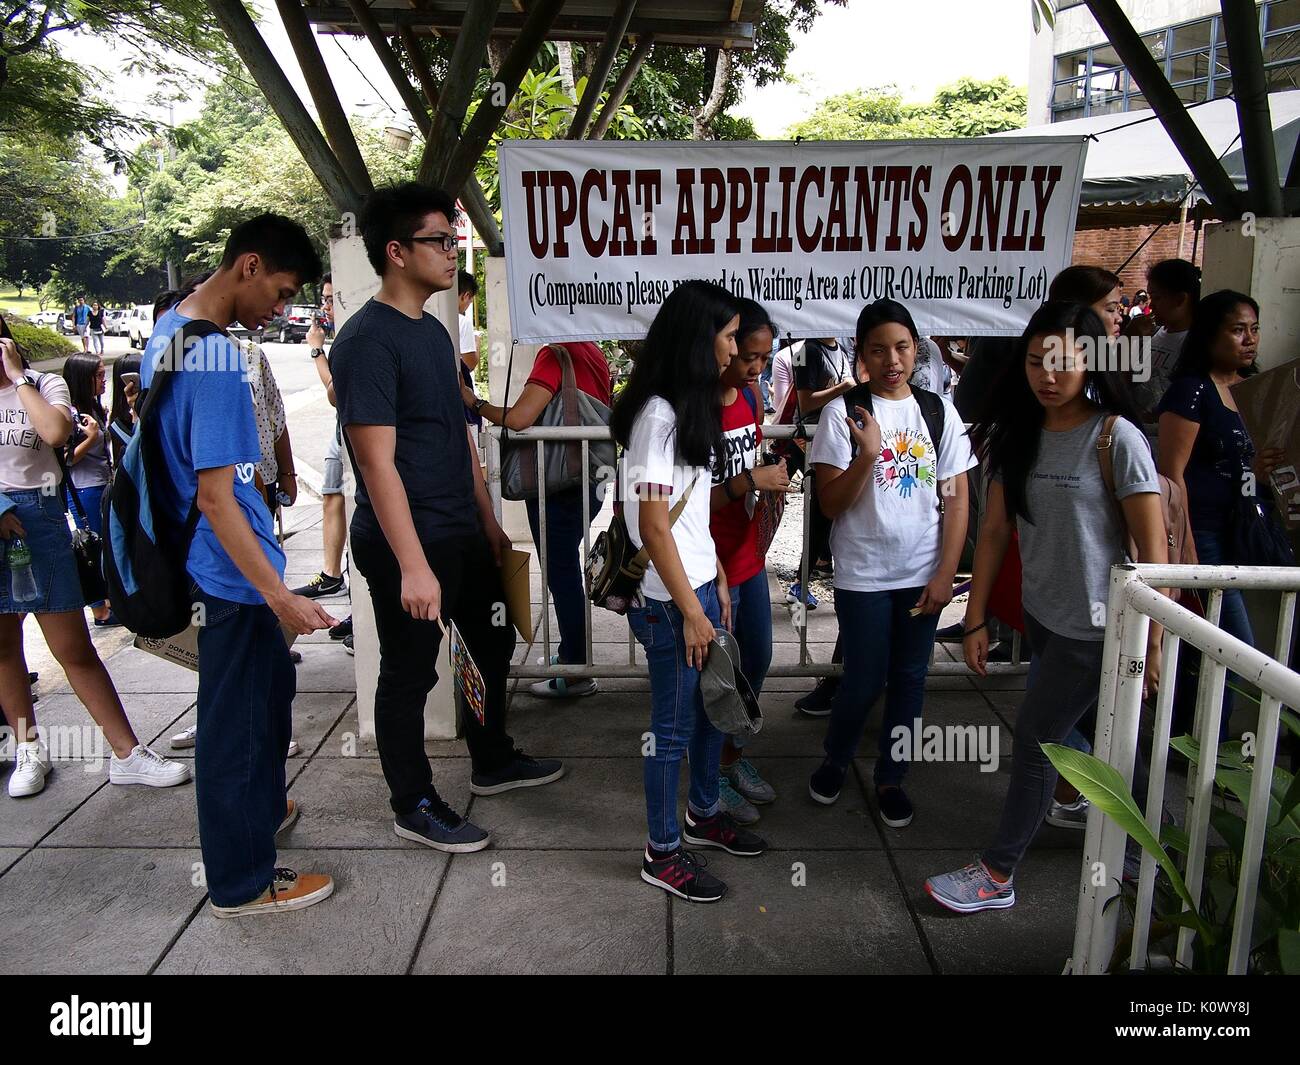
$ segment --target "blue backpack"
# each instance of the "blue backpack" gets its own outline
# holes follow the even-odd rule
[[[155,499],[151,486],[170,480],[156,430],[149,417],[169,385],[173,370],[165,360],[155,371],[149,388],[137,398],[136,427],[102,502],[103,566],[108,598],[118,619],[131,631],[146,638],[167,639],[188,627],[192,620],[191,579],[187,572],[188,553],[200,515],[196,496],[183,523],[178,523]],[[190,341],[225,331],[210,321],[197,320],[187,323],[172,341],[171,352],[181,354]]]

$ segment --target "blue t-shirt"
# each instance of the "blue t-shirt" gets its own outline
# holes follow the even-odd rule
[[[74,307],[74,318],[75,324],[79,327],[87,324],[89,320],[91,311],[89,305],[83,304]]]
[[[157,483],[158,500],[177,521],[183,522],[197,493],[199,470],[234,466],[234,495],[269,561],[282,577],[286,558],[276,539],[271,516],[255,485],[254,476],[261,454],[246,361],[236,345],[224,335],[212,334],[197,343],[174,364],[175,372],[150,414],[170,476],[170,483]],[[222,548],[206,517],[200,517],[188,558],[188,572],[206,594],[239,603],[253,605],[264,601]],[[141,368],[143,388],[149,388],[160,356],[171,356],[171,339],[189,320],[172,309],[159,318],[146,348]]]

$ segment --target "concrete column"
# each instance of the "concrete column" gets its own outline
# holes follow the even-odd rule
[[[500,405],[506,398],[507,374],[509,370],[509,399],[512,404],[517,400],[530,374],[539,346],[530,344],[515,344],[511,359],[512,332],[510,321],[506,277],[506,261],[504,257],[488,256],[485,261],[488,350],[490,354],[489,381],[490,402]],[[531,543],[531,535],[524,502],[503,500],[501,522],[504,531],[516,542]]]
[[[1204,253],[1202,273],[1202,295],[1228,288],[1251,295],[1260,305],[1259,368],[1264,371],[1294,358],[1300,347],[1300,224],[1300,218],[1256,218],[1246,220],[1208,224],[1204,231]]]
[[[379,667],[379,650],[371,601],[365,578],[354,566],[350,566],[350,578],[354,639],[354,660],[360,732],[363,739],[374,739],[374,699]],[[332,235],[330,242],[331,271],[335,295],[335,332],[379,290],[379,279],[370,266],[361,236]],[[455,686],[447,641],[443,641],[440,651],[438,671],[439,678],[425,705],[425,738],[448,739],[456,736]],[[453,338],[458,337],[457,296],[454,288],[434,295],[425,308],[440,319]],[[346,499],[349,527],[355,504],[350,491]],[[343,457],[350,471],[350,460],[345,447]],[[406,653],[421,654],[420,648],[410,648]]]

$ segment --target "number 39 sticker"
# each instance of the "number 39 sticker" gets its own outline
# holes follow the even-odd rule
[[[1144,675],[1145,663],[1145,658],[1134,658],[1121,655],[1120,664],[1121,675],[1131,678],[1140,677]]]

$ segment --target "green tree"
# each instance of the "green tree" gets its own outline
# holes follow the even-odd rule
[[[1027,93],[1023,87],[1014,86],[1007,78],[1001,77],[986,82],[965,78],[940,88],[928,104],[908,104],[892,86],[851,91],[824,99],[807,118],[790,126],[787,135],[812,140],[861,140],[970,137],[1024,127],[1027,113]]]

